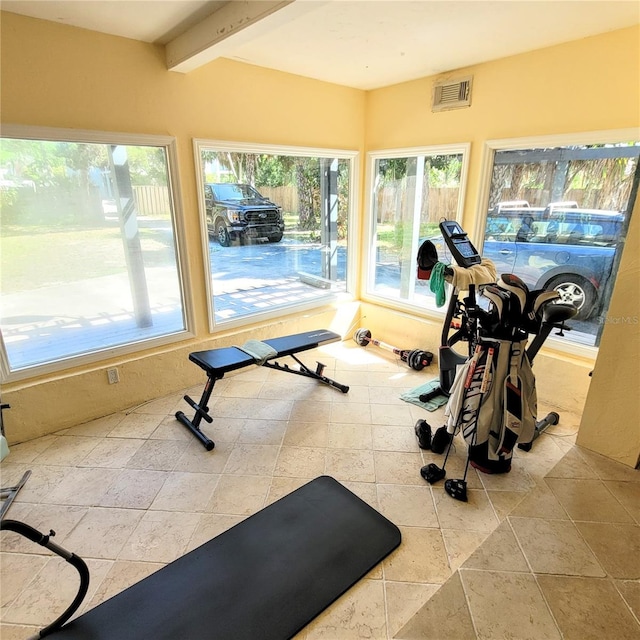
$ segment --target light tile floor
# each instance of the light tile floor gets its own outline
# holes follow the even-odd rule
[[[419,449],[412,429],[418,417],[437,427],[443,422],[442,409],[432,414],[399,399],[400,394],[435,377],[435,367],[416,373],[384,351],[347,342],[327,346],[303,359],[311,364],[316,357],[327,365],[326,374],[352,387],[347,395],[307,379],[253,366],[218,382],[210,406],[215,424],[204,426],[217,447],[209,453],[173,418],[177,409],[188,410],[180,393],[16,446],[2,464],[2,487],[15,482],[27,468],[34,472],[7,515],[45,531],[55,529],[57,542],[87,560],[93,577],[83,611],[112,596],[320,474],[332,475],[398,525],[403,533],[402,545],[299,634],[295,640],[369,638],[444,639],[640,638],[640,473],[573,445],[580,417],[561,413],[561,422],[540,438],[528,454],[517,450],[511,473],[494,477],[469,470],[469,503],[456,502],[443,492],[442,483],[430,486],[419,475],[420,466],[443,457]],[[55,618],[74,596],[77,582],[75,571],[49,552],[7,531],[1,536],[0,633],[3,640],[24,639]],[[447,465],[448,477],[462,477],[466,452],[465,444],[459,438]],[[200,387],[186,391],[199,399]]]

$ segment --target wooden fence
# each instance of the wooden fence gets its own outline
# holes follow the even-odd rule
[[[136,209],[139,215],[170,215],[170,205],[169,192],[167,187],[157,186],[134,186],[133,191],[136,205]],[[298,212],[298,202],[297,189],[293,186],[285,186],[283,187],[261,187],[258,189],[262,195],[268,198],[278,205],[282,207],[285,212]]]
[[[169,193],[168,187],[160,186],[133,186],[133,192],[138,215],[169,215],[171,211]]]
[[[377,220],[379,224],[389,223],[414,218],[413,205],[407,196],[408,189],[391,185],[379,189],[376,194]],[[423,192],[421,212],[421,222],[437,222],[443,218],[455,218],[457,212],[459,192],[458,187],[427,188]]]
[[[296,213],[299,211],[299,203],[297,189],[295,186],[288,185],[290,186],[272,187],[262,186],[257,189],[263,196],[268,198],[273,202],[283,208],[283,212]]]
[[[421,215],[422,222],[437,222],[443,217],[454,218],[457,211],[459,189],[455,187],[449,188],[432,188],[428,190],[427,197],[423,204]],[[405,213],[413,217],[413,210],[409,212],[405,210],[407,206],[405,188],[401,189],[390,186],[377,191],[377,214],[379,223],[400,221],[405,218]],[[270,187],[262,186],[258,188],[261,194],[283,208],[285,212],[297,213],[299,209],[299,203],[297,190],[295,186]]]

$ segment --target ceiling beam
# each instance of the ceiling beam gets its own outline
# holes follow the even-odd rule
[[[286,13],[282,11],[297,0],[232,0],[198,24],[174,39],[166,45],[166,61],[169,70],[186,73],[228,53],[232,42],[236,43],[250,37],[247,29],[261,22],[263,27],[268,27],[267,23],[275,25],[282,23],[286,16],[276,16],[277,12]],[[266,20],[271,17],[277,17],[277,20]]]

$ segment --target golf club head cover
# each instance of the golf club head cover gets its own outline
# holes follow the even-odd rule
[[[415,428],[415,433],[418,440],[419,447],[424,450],[428,450],[431,448],[432,434],[431,426],[423,419],[419,419],[416,423]]]
[[[431,441],[431,450],[435,453],[440,454],[444,452],[446,448],[452,440],[452,435],[447,432],[447,427],[443,425],[443,426],[436,430]]]
[[[431,272],[434,266],[438,261],[437,249],[431,240],[425,240],[419,248],[417,256],[417,279],[424,280],[429,280],[431,277]]]
[[[430,484],[433,484],[438,481],[444,478],[446,474],[445,469],[439,467],[433,463],[423,466],[420,471],[421,476]]]

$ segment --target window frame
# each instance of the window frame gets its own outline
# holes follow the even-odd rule
[[[640,128],[628,128],[626,129],[604,130],[572,133],[485,140],[483,147],[475,223],[472,239],[475,245],[482,255],[484,240],[495,153],[499,151],[536,149],[537,148],[629,142],[630,140],[640,141]],[[585,358],[595,361],[600,347],[580,344],[556,338],[552,333],[545,342],[544,348],[565,354]]]
[[[358,241],[360,224],[358,215],[359,197],[359,163],[360,153],[355,150],[306,147],[242,142],[201,138],[193,138],[193,145],[201,236],[201,241],[208,319],[208,332],[213,335],[217,333],[267,320],[284,317],[295,312],[321,308],[336,302],[353,301],[359,257]],[[344,292],[329,292],[310,302],[288,304],[270,310],[254,313],[229,320],[216,322],[211,277],[211,266],[209,256],[209,239],[206,221],[203,169],[201,159],[202,149],[244,153],[282,155],[318,158],[336,158],[349,161],[350,165],[348,220],[347,227],[347,274]]]
[[[0,332],[0,380],[4,383],[13,382],[62,371],[81,366],[99,363],[113,358],[146,351],[152,348],[174,344],[195,337],[195,319],[193,299],[191,292],[187,255],[178,162],[177,141],[174,136],[60,128],[12,124],[3,124],[0,137],[47,142],[62,142],[130,146],[150,146],[164,148],[167,162],[167,184],[172,211],[171,219],[173,227],[178,281],[183,304],[184,329],[166,335],[144,339],[118,346],[106,347],[82,354],[63,357],[50,362],[32,365],[12,372],[2,334]]]
[[[375,212],[373,206],[376,169],[376,161],[389,158],[402,158],[416,156],[455,155],[462,154],[462,160],[458,203],[455,220],[462,225],[465,202],[470,160],[471,142],[400,148],[381,150],[372,150],[367,153],[367,164],[366,187],[364,241],[362,272],[362,300],[382,306],[408,312],[422,317],[440,320],[446,316],[446,307],[441,310],[427,308],[416,304],[383,296],[373,290],[375,279],[375,265],[376,249],[374,232],[376,228]]]

